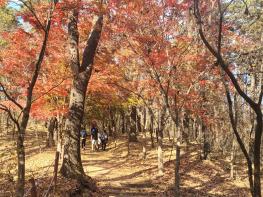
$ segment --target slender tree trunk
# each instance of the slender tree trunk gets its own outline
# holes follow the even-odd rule
[[[148,125],[147,112],[146,108],[145,107],[144,112],[143,127],[144,125],[143,130],[143,141],[142,145],[143,145],[142,151],[143,155],[143,159],[146,159],[146,153],[147,155],[146,148],[147,142],[146,137],[146,133]]]
[[[176,155],[175,164],[175,197],[180,197],[180,171],[179,173],[180,165],[180,146],[181,130],[179,114],[178,110],[177,112],[177,115],[175,120],[174,121],[176,125],[177,130],[176,143],[176,153],[175,157]]]
[[[57,127],[57,121],[56,117],[52,117],[49,122],[48,128],[48,132],[46,145],[47,147],[51,147],[55,145],[55,139],[56,139],[57,142],[57,137],[55,138],[56,134],[55,131]]]
[[[12,119],[13,121],[16,125],[18,131],[17,140],[17,150],[18,172],[18,176],[16,192],[16,196],[18,197],[22,197],[24,196],[25,174],[25,153],[24,142],[25,134],[28,123],[33,97],[33,91],[39,75],[40,70],[45,54],[50,29],[51,25],[51,20],[55,4],[52,4],[52,6],[49,11],[48,15],[47,24],[45,28],[45,32],[44,37],[39,55],[37,61],[35,65],[34,72],[32,76],[31,80],[27,89],[26,104],[24,108],[21,105],[19,106],[22,111],[22,116],[21,121],[20,123],[13,118]],[[13,116],[9,110],[9,116]]]
[[[131,121],[130,119],[132,118],[129,116],[126,117],[127,131],[128,134],[127,139],[127,156],[129,156],[130,152],[130,133],[131,125],[130,127]]]
[[[130,115],[131,117],[130,126],[130,130],[129,137],[131,142],[136,142],[138,141],[137,136],[137,111],[136,106],[132,106]]]
[[[161,114],[159,120],[160,120],[158,129],[156,133],[158,134],[158,164],[158,169],[159,175],[163,175],[164,173],[164,169],[163,152],[163,131],[165,127],[165,122],[166,110],[166,106],[164,105],[161,111]]]
[[[260,166],[261,168],[260,161],[261,163],[260,158],[261,145],[262,131],[262,113],[259,105],[257,112],[257,124],[255,132],[255,136],[254,151],[254,196],[257,197],[261,197],[261,171]]]
[[[17,187],[16,196],[19,197],[23,197],[24,195],[25,176],[25,156],[24,139],[25,129],[21,128],[18,132],[17,139],[17,159],[18,165],[17,163],[18,169],[18,174]]]
[[[250,191],[253,197],[255,197],[255,191],[254,193],[255,188],[253,178],[253,173],[252,162],[247,151],[245,146],[241,138],[237,129],[237,124],[235,120],[233,109],[233,104],[231,98],[230,92],[228,87],[226,83],[223,80],[223,82],[225,89],[228,104],[229,112],[228,110],[231,125],[234,133],[236,137],[238,143],[245,157],[247,162],[248,174],[249,181],[250,187]],[[258,197],[257,195],[256,197]]]
[[[194,0],[194,13],[197,20],[199,34],[202,40],[206,47],[217,60],[217,63],[221,66],[222,70],[226,73],[233,85],[235,89],[238,93],[246,102],[250,107],[256,113],[257,117],[257,127],[255,132],[254,147],[254,158],[255,156],[254,163],[254,186],[253,184],[251,164],[251,161],[244,146],[244,144],[237,131],[237,127],[233,118],[232,105],[231,96],[228,90],[227,95],[230,116],[232,127],[236,136],[241,149],[245,156],[247,160],[248,169],[250,186],[252,196],[257,197],[261,197],[260,169],[260,150],[262,131],[262,113],[261,108],[262,102],[263,90],[262,85],[260,93],[259,102],[255,102],[251,96],[244,92],[239,83],[237,79],[233,73],[230,69],[228,64],[221,53],[222,39],[224,16],[225,12],[221,12],[221,3],[219,0],[218,3],[219,14],[218,31],[217,48],[215,49],[212,45],[207,39],[204,33],[203,28],[203,23],[202,18],[199,7],[199,0]]]
[[[121,128],[122,134],[124,134],[126,129],[125,128],[125,113],[122,109],[121,114],[121,124],[122,122],[121,126],[122,130]]]
[[[162,176],[164,173],[163,157],[163,149],[162,151],[163,141],[161,137],[160,137],[158,141],[158,174]]]
[[[233,179],[234,179],[234,174],[235,168],[234,170],[235,166],[235,153],[236,149],[235,140],[233,136],[232,146],[231,148],[230,163],[230,178]]]

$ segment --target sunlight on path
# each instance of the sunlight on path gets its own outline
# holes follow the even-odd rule
[[[141,158],[139,150],[134,149],[127,158],[127,147],[126,143],[121,143],[119,142],[116,149],[112,144],[107,151],[91,152],[90,148],[89,148],[82,152],[82,157],[84,169],[87,174],[93,178],[97,180],[99,186],[104,189],[111,196],[157,196],[158,188],[153,185],[152,181],[157,171],[156,161],[151,160],[155,157],[150,157],[151,159],[144,161]],[[138,144],[133,145],[138,147]]]

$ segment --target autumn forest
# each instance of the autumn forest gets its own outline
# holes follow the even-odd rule
[[[263,193],[262,189],[263,161],[262,129],[263,125],[262,112],[263,84],[263,0],[0,0],[0,197],[35,197],[93,197],[165,196],[186,197],[261,197]]]

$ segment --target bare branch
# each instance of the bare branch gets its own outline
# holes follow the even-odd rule
[[[39,74],[40,68],[44,58],[47,45],[48,40],[49,32],[51,25],[52,14],[54,9],[54,6],[56,5],[52,5],[51,9],[50,7],[49,15],[48,19],[45,33],[44,38],[42,45],[37,61],[35,65],[35,69],[31,80],[28,88],[27,97],[26,107],[24,108],[30,108],[32,100],[32,96],[33,90],[37,80]]]
[[[37,15],[36,14],[35,10],[32,5],[31,2],[29,6],[25,1],[21,0],[17,0],[20,2],[30,11],[36,20],[38,24],[45,33],[46,29],[45,27],[39,19]],[[17,3],[18,2],[13,1],[11,2],[17,5],[21,5]]]
[[[11,110],[9,108],[2,104],[0,104],[0,110],[2,110],[8,113],[8,115],[15,124],[18,130],[19,128],[20,130],[20,126],[18,121],[12,114]]]
[[[11,97],[7,91],[2,83],[0,81],[0,92],[3,92],[7,99],[16,105],[19,109],[23,110],[23,108],[15,99]]]

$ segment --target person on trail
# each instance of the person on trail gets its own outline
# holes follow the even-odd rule
[[[91,133],[91,137],[92,151],[97,150],[98,150],[98,132],[97,125],[95,121],[92,122]]]
[[[80,132],[81,140],[81,146],[84,151],[85,149],[86,143],[87,133],[85,129],[86,128],[82,128]]]
[[[98,132],[98,150],[99,150],[102,143],[101,142],[101,134],[102,133]]]
[[[108,136],[106,132],[106,130],[102,130],[104,131],[100,134],[100,138],[102,150],[106,151],[104,150],[106,150],[106,146],[108,141]]]

